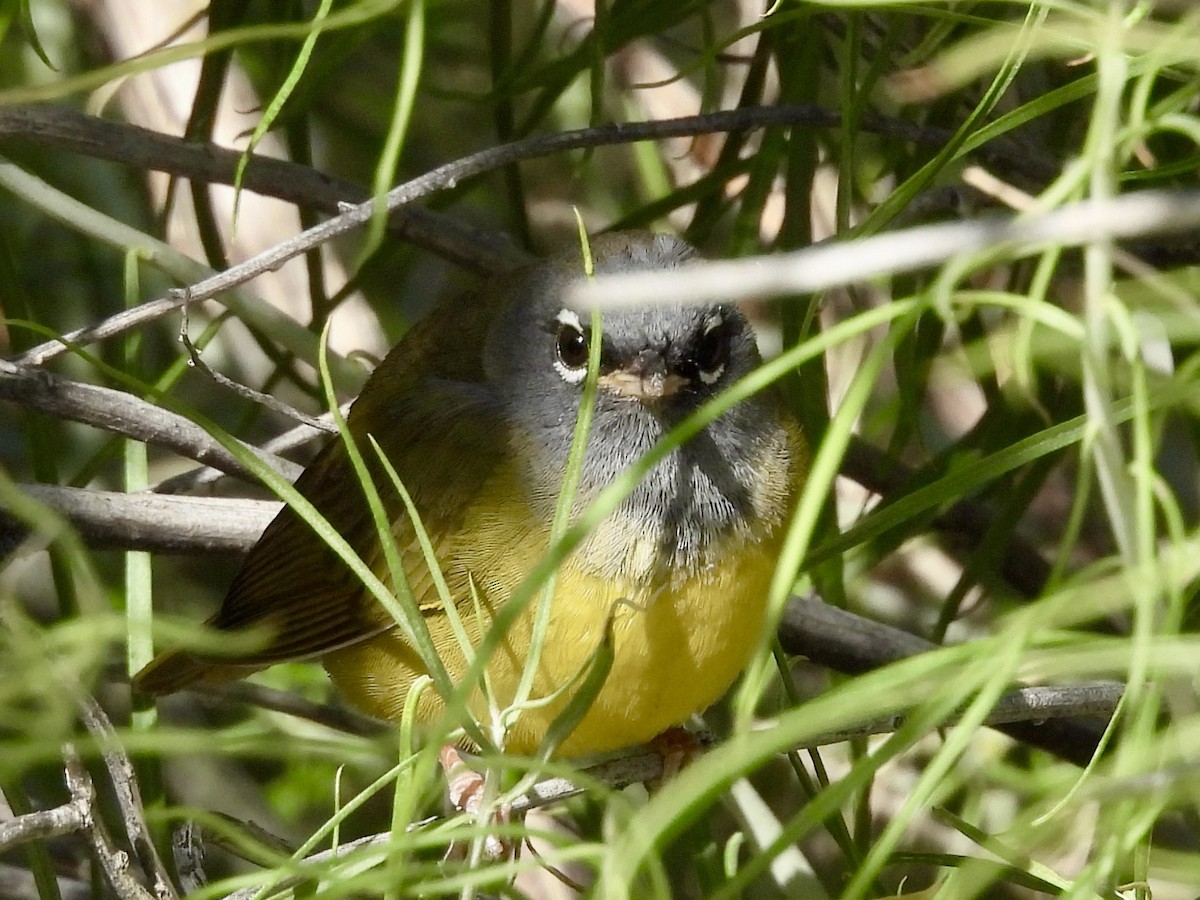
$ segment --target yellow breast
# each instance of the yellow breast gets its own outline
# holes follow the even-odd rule
[[[615,518],[605,523],[559,570],[534,688],[534,696],[546,698],[581,675],[598,649],[612,617],[612,668],[588,712],[557,752],[565,757],[601,752],[647,741],[718,700],[744,666],[761,633],[767,593],[783,531],[803,464],[798,433],[789,430],[784,446],[765,449],[754,520],[724,535],[705,553],[705,564],[690,572],[657,572],[639,564],[638,527]],[[486,484],[454,534],[440,536],[436,550],[459,613],[473,643],[491,626],[491,612],[503,604],[548,548],[549,524],[532,514],[513,470],[503,465]],[[324,659],[331,676],[351,701],[379,718],[398,719],[413,679],[423,671],[419,659],[394,628],[365,643],[334,652]],[[489,699],[479,687],[472,692],[471,710],[488,733],[495,734],[493,715],[511,704],[528,657],[535,600],[517,621],[488,665]],[[523,709],[507,733],[503,746],[511,753],[533,754],[569,698],[564,694],[548,704]],[[440,656],[455,680],[468,668],[444,611],[436,609],[426,617]],[[409,527],[402,525],[398,538],[419,604],[433,606],[436,600]],[[628,555],[627,577],[600,577],[589,560],[602,556],[610,561],[615,547]],[[425,721],[441,713],[442,703],[430,690],[417,713]]]

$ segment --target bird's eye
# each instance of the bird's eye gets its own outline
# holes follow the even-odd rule
[[[729,358],[730,344],[730,334],[721,315],[716,315],[707,322],[699,343],[695,357],[695,362],[700,380],[706,384],[714,384],[722,375]]]
[[[578,316],[573,311],[563,309],[556,318],[555,343],[555,368],[567,383],[578,384],[585,378],[589,356],[589,343]]]
[[[561,324],[558,330],[556,342],[556,349],[558,360],[569,369],[576,369],[586,367],[588,360],[589,351],[587,337],[576,327],[569,324]]]

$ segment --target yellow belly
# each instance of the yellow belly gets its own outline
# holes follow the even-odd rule
[[[612,667],[588,712],[556,752],[564,757],[591,754],[645,742],[717,701],[745,665],[763,629],[766,598],[784,528],[779,516],[733,532],[708,552],[706,564],[691,573],[674,572],[632,579],[597,576],[594,561],[599,552],[611,567],[613,546],[635,555],[637,542],[628,540],[628,530],[611,520],[560,567],[533,695],[544,698],[577,678],[593,658],[612,616]],[[511,473],[500,473],[490,481],[455,534],[441,537],[436,550],[458,611],[474,645],[491,625],[489,610],[501,607],[536,564],[548,545],[548,527],[534,518],[513,488]],[[398,720],[410,687],[423,666],[395,628],[366,642],[331,653],[323,662],[347,698],[371,715]],[[491,711],[505,709],[514,697],[528,654],[536,598],[512,627],[487,667],[491,701],[476,687],[468,704],[487,734],[495,734]],[[523,710],[504,737],[504,750],[532,755],[569,698],[562,695],[552,702]],[[440,657],[456,682],[468,668],[445,613],[436,609],[425,616]],[[435,604],[427,572],[413,580],[413,566],[406,566],[422,607]],[[424,694],[417,719],[428,721],[444,711],[432,688]],[[783,482],[794,484],[798,459],[784,459]],[[407,559],[416,559],[414,541],[406,533],[397,537]],[[781,484],[774,492],[789,500],[793,492]],[[485,612],[480,616],[472,597],[480,600]]]

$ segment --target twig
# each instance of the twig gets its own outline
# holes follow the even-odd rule
[[[281,506],[277,502],[203,497],[175,497],[173,492],[190,490],[213,479],[218,470],[199,469],[173,477],[154,487],[154,493],[127,494],[42,485],[24,485],[22,490],[65,515],[81,533],[89,545],[102,548],[131,549],[177,553],[246,552]],[[903,491],[912,478],[912,470],[863,441],[854,438],[848,450],[842,473],[871,491],[885,497]],[[1003,559],[1002,573],[1006,581],[1026,598],[1035,598],[1043,588],[1050,567],[1031,543],[1014,535]],[[976,544],[994,519],[994,510],[980,501],[960,501],[941,514],[934,525],[940,529]],[[302,424],[263,444],[263,451],[279,452],[324,435]]]
[[[1123,691],[1123,686],[1114,682],[1093,682],[1076,685],[1020,688],[1002,696],[984,724],[992,726],[1022,722],[1037,722],[1057,716],[1111,715]],[[658,778],[663,774],[663,756],[657,751],[636,750],[627,755],[586,769],[588,779],[617,788]],[[539,782],[525,795],[513,801],[510,810],[515,815],[581,794],[583,790],[567,778],[550,778]],[[796,749],[811,748],[894,730],[903,722],[903,717],[885,717],[866,722],[857,728],[816,736]],[[303,861],[305,865],[315,865],[343,858],[353,852],[384,845],[393,839],[389,832],[368,836],[310,856]],[[312,876],[294,875],[272,883],[275,889],[286,889]],[[258,890],[252,887],[228,894],[224,900],[250,900]],[[418,823],[416,827],[427,825],[429,821]]]
[[[152,893],[132,874],[129,855],[115,845],[99,817],[95,815],[96,792],[89,775],[79,759],[72,745],[66,745],[63,751],[67,785],[73,796],[79,797],[86,807],[87,813],[83,827],[113,889],[122,900],[161,900],[166,896],[173,896],[173,892],[165,895]]]
[[[1029,255],[1048,242],[1064,247],[1096,241],[1183,232],[1200,228],[1200,191],[1152,191],[1132,193],[1106,200],[1086,200],[1033,216],[996,216],[970,221],[925,225],[853,241],[827,242],[794,252],[734,260],[699,261],[682,268],[663,271],[611,274],[576,286],[567,300],[583,305],[628,306],[650,304],[668,297],[677,302],[704,304],[735,297],[742,299],[818,292],[879,277],[926,269],[962,254],[992,250],[1009,243],[1015,255]]]
[[[249,402],[260,405],[284,417],[314,429],[335,434],[337,430],[331,421],[308,415],[272,395],[251,388],[215,371],[205,363],[199,351],[191,341],[188,333],[189,321],[189,302],[184,289],[185,299],[182,311],[179,338],[189,356],[189,364],[206,376],[216,384]]]
[[[188,820],[173,831],[171,843],[172,856],[179,879],[186,895],[191,893],[207,884],[207,877],[204,871],[205,850],[200,829],[193,821]]]
[[[490,148],[444,165],[388,191],[383,203],[390,212],[438,191],[455,187],[464,180],[524,160],[538,158],[569,150],[728,131],[741,131],[771,126],[801,126],[836,127],[841,121],[837,114],[816,106],[783,104],[769,107],[755,107],[652,122],[615,124],[525,139]],[[190,287],[190,296],[196,302],[210,299],[319,246],[370,221],[376,208],[374,200],[344,207],[341,214]],[[180,301],[167,297],[151,301],[88,327],[34,347],[17,358],[22,364],[41,365],[67,351],[66,343],[87,344],[115,337],[178,308]],[[859,127],[894,138],[938,145],[950,139],[950,132],[927,129],[898,120],[864,116]],[[1015,154],[1011,162],[1030,161],[1029,155]]]
[[[219,684],[196,683],[187,688],[190,693],[218,699],[225,703],[229,701],[239,702],[301,718],[346,733],[366,737],[373,737],[387,732],[392,728],[388,724],[361,714],[347,708],[312,702],[294,693],[275,689],[251,682],[242,681]]]
[[[256,480],[250,470],[198,425],[186,418],[124,392],[71,380],[42,370],[0,360],[0,398],[61,418],[88,424],[123,436],[170,449],[182,455],[226,472]],[[302,468],[286,459],[243,445],[267,464],[289,478],[297,477]]]
[[[152,881],[156,900],[178,900],[174,887],[153,843],[143,816],[143,806],[132,762],[124,751],[105,713],[91,696],[82,695],[78,703],[81,720],[88,731],[98,743],[103,761],[112,784],[128,837],[140,864]]]
[[[42,840],[74,832],[85,832],[117,895],[127,900],[175,900],[175,893],[168,880],[156,884],[156,895],[149,892],[131,872],[128,855],[116,846],[95,812],[96,796],[95,788],[73,745],[68,744],[63,747],[65,778],[71,798],[68,802],[51,810],[30,813],[0,824],[0,854],[30,840]],[[109,770],[124,810],[132,779],[122,776],[118,779],[111,765]],[[149,841],[142,824],[141,830],[145,843]],[[131,824],[131,818],[126,812],[125,819],[128,828]],[[158,872],[157,881],[166,877],[164,872]],[[111,729],[104,739],[110,745]],[[137,830],[130,826],[130,835],[137,835]],[[145,866],[143,854],[139,852],[139,857]],[[110,751],[105,751],[106,762]],[[131,795],[136,798],[136,787]],[[140,810],[137,818],[140,823]]]
[[[56,808],[28,813],[0,823],[0,855],[20,845],[35,840],[43,840],[82,830],[86,827],[90,813],[90,798],[77,784],[72,787],[70,800]]]
[[[276,454],[285,453],[327,436],[326,424],[332,425],[333,419],[329,413],[325,413],[316,418],[323,425],[319,430],[304,424],[299,424],[275,436],[261,445],[261,449],[265,452]],[[164,480],[149,489],[161,494],[188,493],[224,477],[224,473],[212,467],[201,467]],[[351,402],[341,404],[340,411],[343,416],[347,415]]]
[[[846,674],[858,674],[878,668],[896,660],[936,649],[937,645],[913,634],[861,617],[811,598],[791,597],[777,633],[783,649],[791,655],[806,656],[814,663]],[[1098,695],[1088,685],[1070,686],[1079,689],[1057,714],[1029,714],[996,721],[997,729],[1023,743],[1040,748],[1076,765],[1087,765],[1095,752],[1104,729],[1102,720],[1110,716],[1123,686],[1105,681]],[[1030,711],[1041,701],[1043,691],[1067,690],[1063,688],[1031,689],[1039,693],[1027,696]],[[1099,706],[1089,706],[1095,700]]]
[[[145,492],[134,494],[98,491],[51,485],[30,484],[20,486],[23,492],[64,515],[79,532],[89,546],[111,549],[142,550],[167,553],[245,552],[256,540],[281,507],[279,502],[235,498],[183,497]],[[18,523],[7,523],[0,516],[0,530],[18,527]]]
[[[93,117],[66,107],[46,105],[0,106],[0,139],[22,139],[39,146],[49,146],[120,163],[145,171],[160,171],[199,182],[232,184],[242,153],[211,144],[194,142],[132,125]],[[525,255],[499,234],[472,227],[453,217],[434,211],[412,207],[392,213],[388,226],[395,235],[482,275],[498,272],[523,263]],[[252,192],[281,199],[309,209],[337,215],[344,203],[369,200],[370,192],[362,186],[297,163],[252,154],[243,174],[242,186]]]

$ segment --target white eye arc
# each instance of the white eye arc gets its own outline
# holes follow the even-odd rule
[[[707,320],[701,339],[697,362],[697,373],[701,382],[707,385],[712,385],[718,382],[724,373],[729,350],[728,335],[722,331],[725,320],[720,312],[716,312]]]
[[[562,325],[573,328],[582,334],[583,332],[583,326],[578,314],[572,310],[563,307],[555,316],[555,320]]]
[[[564,308],[556,314],[555,319],[559,324],[556,336],[555,358],[553,364],[558,373],[568,384],[581,384],[587,376],[588,341],[578,314],[571,310]]]

